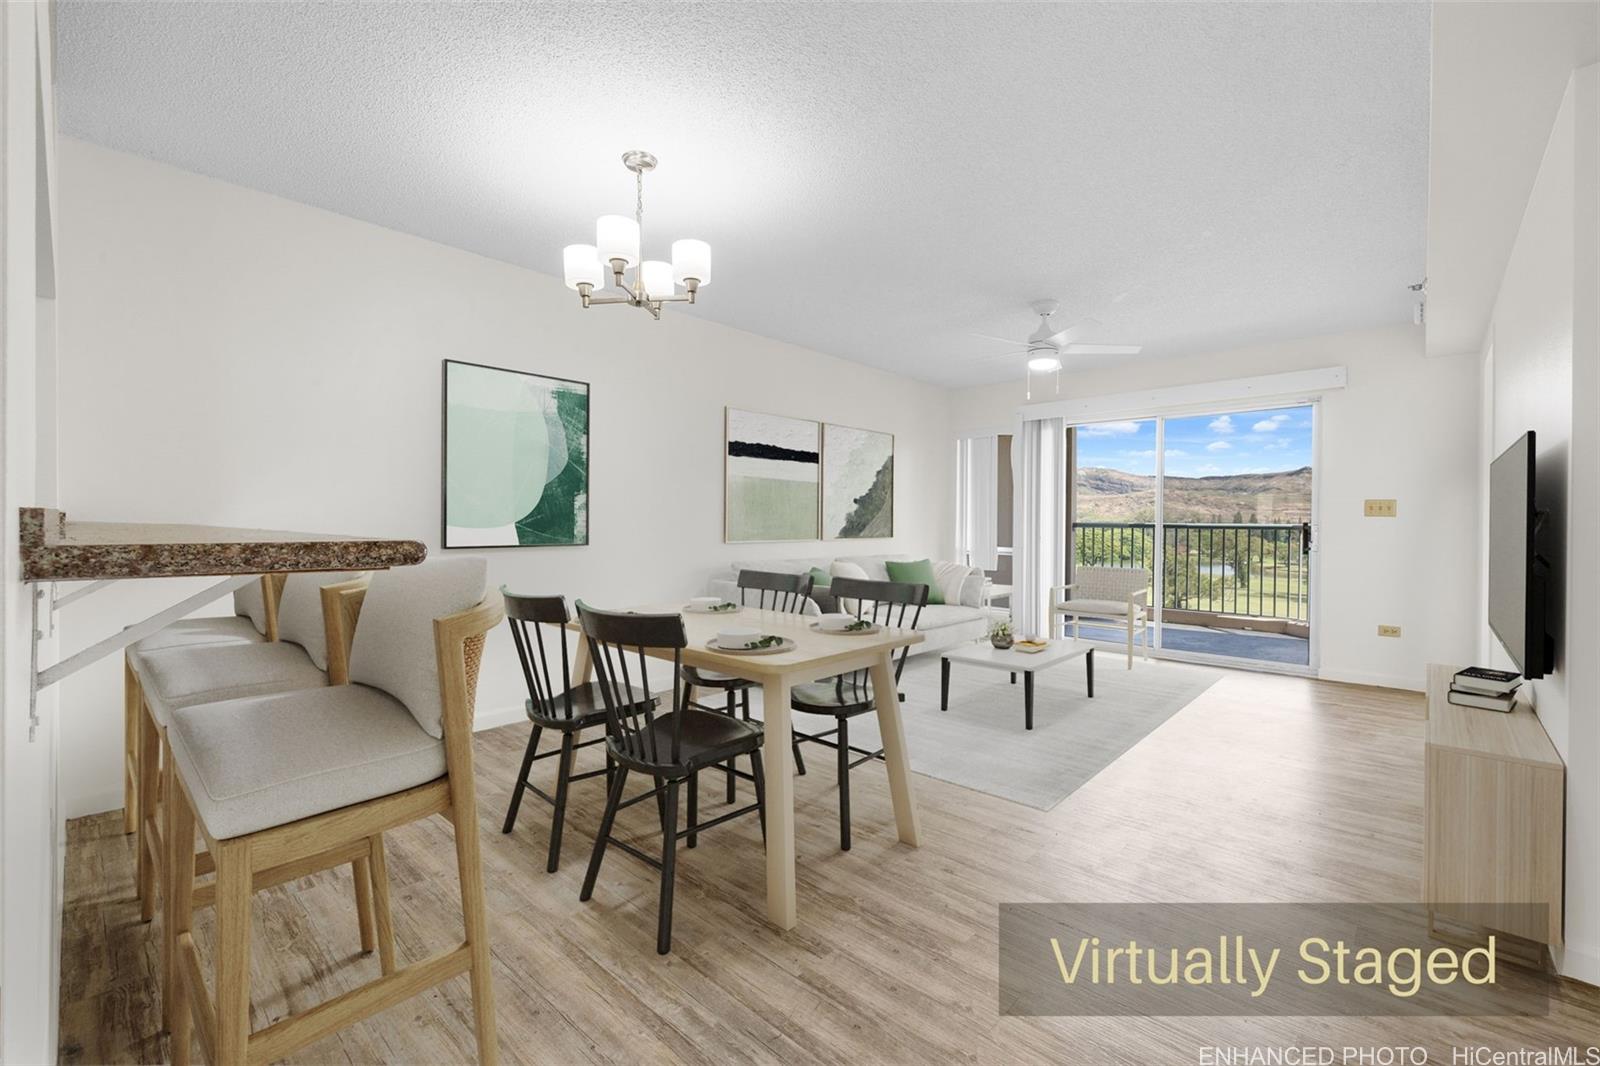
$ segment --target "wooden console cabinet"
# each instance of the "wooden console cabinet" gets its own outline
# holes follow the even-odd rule
[[[1457,667],[1433,664],[1429,667],[1426,741],[1425,820],[1423,900],[1434,915],[1555,946],[1562,943],[1565,767],[1535,713],[1522,703],[1510,714],[1452,705],[1445,698]],[[1537,922],[1521,904],[1546,904],[1547,918]]]

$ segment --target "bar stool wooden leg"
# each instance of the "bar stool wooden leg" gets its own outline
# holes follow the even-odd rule
[[[160,836],[150,833],[158,815],[158,786],[160,778],[160,734],[152,718],[142,706],[142,697],[137,722],[138,754],[138,796],[134,805],[139,812],[136,841],[137,851],[137,887],[140,904],[141,921],[148,922],[153,918],[155,909],[155,892],[158,872],[155,851]]]
[[[125,656],[124,703],[124,737],[125,745],[123,830],[125,834],[136,832],[139,824],[139,744],[142,695],[138,679]]]
[[[241,1066],[246,1061],[250,1028],[250,966],[251,902],[253,878],[249,837],[236,840],[218,842],[216,858],[217,876],[217,930],[215,988],[216,1051],[213,1066]]]
[[[369,838],[369,866],[374,907],[376,933],[381,972],[386,976],[395,972],[396,964],[393,927],[388,878],[383,838],[380,833]]]
[[[465,934],[470,957],[470,979],[473,1003],[474,1025],[479,1061],[484,1066],[497,1066],[498,1056],[486,904],[477,826],[475,797],[469,788],[452,789],[452,807],[450,813],[456,845]],[[451,774],[459,781],[472,782],[470,736],[468,732],[465,744],[458,743],[447,748],[447,760]]]
[[[362,954],[371,954],[376,951],[377,943],[374,923],[372,881],[369,857],[361,857],[352,861],[351,868],[353,879]]]
[[[179,894],[173,889],[171,880],[180,865],[174,843],[178,836],[179,818],[173,798],[175,791],[174,770],[170,750],[163,750],[161,772],[166,800],[162,807],[162,826],[161,841],[163,860],[162,892],[163,914],[162,947],[162,1007],[164,1026],[169,1033],[175,1034],[181,996],[178,986],[182,979],[177,967],[177,939],[180,929],[190,929],[189,913],[193,905],[187,906],[181,925],[176,908]],[[190,890],[188,897],[192,904],[193,846],[189,847]],[[188,813],[188,838],[192,842],[194,830],[192,813]]]
[[[192,1030],[191,998],[205,990],[191,990],[188,985],[189,956],[195,952],[192,935],[194,868],[194,816],[187,797],[172,778],[169,759],[166,824],[167,866],[164,888],[167,925],[171,932],[166,956],[168,1020],[170,1036],[169,1058],[173,1066],[189,1066]],[[187,841],[187,847],[175,846],[178,840]],[[181,963],[177,955],[181,950],[185,957]]]

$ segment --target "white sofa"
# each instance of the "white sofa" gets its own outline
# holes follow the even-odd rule
[[[910,654],[915,655],[938,651],[986,636],[989,621],[981,605],[984,574],[980,569],[936,561],[933,568],[946,603],[924,606],[917,629],[925,635],[924,643],[912,646]],[[858,565],[872,580],[889,580],[886,561],[912,561],[914,557],[906,554],[854,556],[827,556],[781,559],[758,559],[737,561],[724,570],[713,573],[708,583],[707,594],[738,602],[737,574],[743,570],[790,573],[808,573],[813,567],[830,572],[835,561]],[[822,613],[815,599],[806,609],[807,614]],[[831,612],[834,608],[831,597],[818,596]]]

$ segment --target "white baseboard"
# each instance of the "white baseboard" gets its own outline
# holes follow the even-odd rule
[[[1562,948],[1553,949],[1553,956],[1557,970],[1562,976],[1592,985],[1600,986],[1600,955],[1568,945]]]
[[[124,801],[124,796],[120,787],[114,791],[106,791],[83,795],[78,795],[62,798],[63,821],[121,809]]]
[[[1425,691],[1424,685],[1421,679],[1407,676],[1323,668],[1317,674],[1319,679],[1329,681],[1360,685],[1398,689],[1417,692]]]
[[[528,720],[525,708],[520,703],[496,708],[478,709],[475,715],[473,727],[475,733]]]

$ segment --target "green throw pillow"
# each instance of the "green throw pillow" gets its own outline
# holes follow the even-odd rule
[[[928,589],[927,605],[945,603],[936,580],[931,561],[927,559],[912,562],[886,561],[885,565],[891,581],[926,585]]]
[[[809,572],[813,582],[813,588],[816,589],[828,588],[831,584],[832,576],[829,572],[817,567],[812,567]]]

